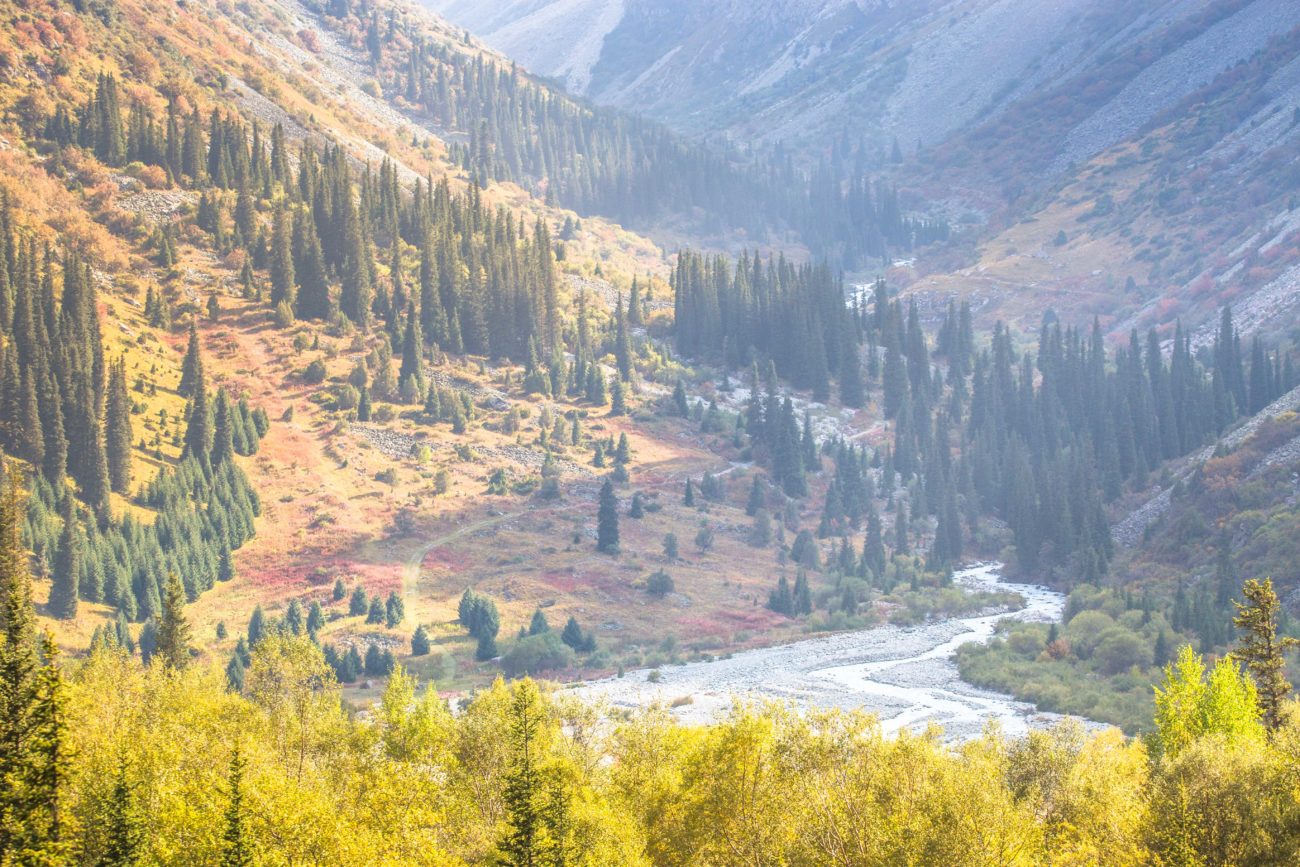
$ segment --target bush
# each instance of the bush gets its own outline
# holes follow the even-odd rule
[[[356,408],[359,402],[360,395],[357,389],[349,384],[341,386],[337,391],[336,396],[336,405],[339,410],[351,410]]]
[[[318,384],[324,381],[328,372],[322,360],[316,359],[309,364],[303,371],[303,377],[306,382],[310,384]]]
[[[573,663],[573,651],[562,642],[560,635],[552,630],[517,639],[501,658],[501,665],[506,674],[513,677],[566,668]]]
[[[674,591],[674,582],[671,576],[663,570],[659,570],[649,576],[647,580],[646,589],[649,594],[658,598],[661,598]]]
[[[277,326],[284,328],[292,327],[296,320],[295,315],[291,305],[286,301],[282,301],[276,306],[274,316]]]
[[[1115,626],[1105,629],[1100,635],[1093,654],[1093,658],[1101,671],[1106,674],[1113,675],[1127,670],[1135,665],[1141,669],[1150,665],[1152,661],[1152,649],[1141,636],[1122,626]]]
[[[1076,655],[1082,659],[1089,659],[1100,642],[1104,632],[1115,625],[1113,618],[1101,611],[1083,611],[1072,618],[1066,628],[1066,635]]]

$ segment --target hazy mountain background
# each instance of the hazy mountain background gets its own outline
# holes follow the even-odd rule
[[[919,262],[902,278],[934,293],[974,295],[985,311],[1030,324],[1044,306],[1101,316],[1112,329],[1210,322],[1218,305],[1232,301],[1246,329],[1288,330],[1300,281],[1294,205],[1300,150],[1300,4],[1275,0],[1131,3],[1108,0],[920,0],[908,3],[834,0],[698,3],[675,0],[470,2],[466,0],[425,0],[432,8],[530,69],[592,100],[659,119],[679,131],[762,151],[777,146],[808,167],[860,146],[870,170],[891,174],[914,197],[904,201],[966,227],[965,242]]]

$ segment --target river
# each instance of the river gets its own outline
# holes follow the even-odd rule
[[[996,720],[1006,734],[1016,736],[1060,719],[1010,697],[973,687],[960,679],[953,655],[960,644],[989,641],[999,620],[1058,621],[1063,613],[1064,596],[1045,587],[1003,581],[998,563],[972,565],[957,572],[953,582],[970,590],[1009,591],[1019,594],[1026,604],[1018,611],[939,620],[907,628],[889,625],[807,639],[780,646],[745,651],[712,661],[662,667],[655,682],[649,670],[628,671],[623,678],[610,678],[581,685],[573,691],[588,700],[606,701],[616,708],[636,708],[656,703],[671,706],[676,717],[687,723],[706,723],[729,709],[735,699],[788,701],[799,707],[860,708],[879,714],[884,731],[921,730],[933,722],[943,728],[947,740],[963,740],[977,736],[988,722]]]

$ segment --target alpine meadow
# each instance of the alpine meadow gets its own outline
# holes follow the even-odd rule
[[[1300,435],[1300,4],[1285,0],[245,0],[0,0],[0,867],[407,865],[523,867],[1013,867],[1287,867],[1300,857]]]

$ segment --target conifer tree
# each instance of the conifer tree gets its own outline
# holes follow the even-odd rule
[[[614,554],[619,551],[618,500],[611,481],[606,479],[600,491],[599,500],[597,535],[597,550],[603,553]]]
[[[65,497],[62,515],[63,525],[53,566],[52,583],[49,599],[49,609],[51,616],[63,620],[70,620],[76,617],[79,597],[79,582],[82,569],[83,547],[71,495]]]
[[[806,572],[800,568],[797,573],[792,602],[793,612],[797,615],[809,615],[812,611],[812,604],[810,587]]]
[[[210,460],[214,433],[213,429],[211,408],[209,403],[206,381],[201,365],[194,384],[193,396],[190,402],[187,427],[184,439],[184,454],[193,459],[206,470],[210,470]]]
[[[270,303],[274,306],[287,301],[292,307],[295,303],[296,279],[294,267],[292,222],[290,214],[286,207],[279,205],[276,210],[273,221],[271,248],[270,273],[271,286]]]
[[[1269,730],[1276,731],[1283,723],[1283,703],[1292,686],[1285,677],[1285,654],[1291,648],[1300,646],[1300,640],[1287,636],[1278,636],[1278,622],[1281,606],[1270,579],[1261,580],[1253,579],[1246,581],[1241,590],[1245,603],[1233,602],[1238,611],[1233,624],[1243,633],[1238,647],[1231,655],[1243,663],[1254,679],[1264,722]]]
[[[251,846],[245,838],[246,834],[243,801],[243,773],[246,764],[237,745],[229,764],[227,803],[225,815],[220,867],[250,867],[254,862]]]
[[[513,867],[540,867],[553,862],[548,856],[555,844],[545,820],[545,805],[544,783],[541,771],[544,712],[539,692],[531,679],[526,678],[514,686],[509,715],[510,762],[503,795],[507,832],[498,842],[499,863]]]
[[[426,655],[430,652],[431,644],[428,633],[424,626],[420,625],[416,629],[413,635],[411,644],[413,656],[421,656]]]
[[[294,245],[295,249],[294,266],[297,282],[295,314],[299,319],[329,319],[332,307],[329,284],[320,241],[314,223],[308,214],[300,214],[295,223]]]
[[[781,575],[778,580],[777,588],[769,594],[768,609],[789,616],[794,616],[794,600],[789,583],[785,575]]]
[[[19,491],[17,469],[0,464],[0,782],[0,858],[22,853],[23,858],[13,858],[13,863],[51,864],[64,863],[69,854],[60,842],[60,803],[64,769],[61,683],[56,649],[48,633],[42,641],[37,635],[28,558],[20,536],[25,512]]]
[[[186,353],[182,362],[180,383],[177,390],[182,397],[191,397],[198,381],[203,375],[200,345],[196,324],[191,320]]]
[[[612,417],[622,416],[627,414],[625,393],[625,386],[621,380],[616,380],[611,384],[610,391],[610,408],[609,415]]]
[[[157,628],[156,653],[164,664],[177,671],[183,670],[188,664],[190,656],[190,628],[184,610],[186,598],[184,589],[178,575],[173,571],[168,574],[162,601],[162,609]]]
[[[124,358],[112,367],[108,385],[105,410],[105,425],[107,466],[112,490],[117,493],[128,494],[131,478],[131,454],[133,435],[130,417],[131,405],[126,383],[125,362]]]
[[[135,785],[129,780],[127,759],[124,753],[119,757],[118,770],[111,793],[107,798],[105,814],[106,846],[97,864],[103,867],[135,867],[140,863],[145,837],[145,829]]]
[[[843,340],[840,352],[840,374],[839,385],[841,402],[847,407],[858,408],[864,406],[866,396],[862,376],[861,365],[859,361],[857,341],[853,337],[850,330],[852,326],[846,325],[843,330]]]
[[[624,310],[622,295],[620,291],[616,300],[615,323],[616,328],[615,343],[615,355],[620,381],[626,381],[630,380],[632,369],[632,350],[626,318]]]
[[[236,423],[235,408],[231,403],[225,389],[218,389],[213,416],[213,430],[210,463],[215,468],[232,459],[235,452],[234,441],[234,431]]]

